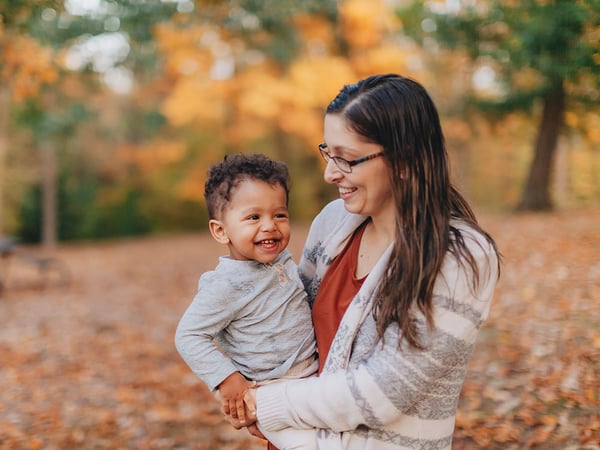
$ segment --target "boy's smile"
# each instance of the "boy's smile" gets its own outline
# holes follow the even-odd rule
[[[229,246],[230,258],[240,260],[254,260],[264,263],[272,263],[287,246],[290,238],[290,230],[287,203],[286,190],[279,184],[272,185],[261,180],[245,179],[240,182],[232,192],[230,201],[223,213],[221,220],[211,220],[210,228],[213,236],[220,242]]]

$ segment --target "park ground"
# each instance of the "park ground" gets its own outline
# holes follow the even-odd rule
[[[245,450],[264,449],[263,442],[228,426],[220,416],[217,403],[181,360],[173,345],[173,336],[178,320],[194,295],[198,275],[214,266],[223,249],[205,233],[61,245],[56,254],[70,276],[63,284],[51,267],[40,272],[32,260],[18,255],[2,260],[6,286],[0,297],[0,449],[138,449]],[[461,397],[453,450],[488,449],[599,450],[600,442],[600,208],[539,214],[483,214],[480,221],[496,239],[503,255],[503,270],[490,315],[480,334]],[[295,226],[291,250],[297,259],[307,227]],[[26,253],[35,254],[39,249],[25,248]]]

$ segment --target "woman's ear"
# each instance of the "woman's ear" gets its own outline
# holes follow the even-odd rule
[[[229,244],[230,241],[228,237],[225,229],[221,221],[213,219],[209,221],[209,230],[214,239],[219,243],[224,245]]]

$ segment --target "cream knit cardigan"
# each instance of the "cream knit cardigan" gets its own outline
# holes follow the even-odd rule
[[[391,248],[381,257],[346,311],[331,347],[323,372],[319,377],[288,381],[262,387],[257,390],[257,413],[259,422],[264,429],[276,431],[286,427],[317,429],[317,442],[319,450],[386,450],[413,449],[450,450],[457,406],[468,363],[479,329],[488,315],[492,295],[497,279],[497,258],[493,249],[483,236],[461,222],[452,222],[459,229],[479,268],[480,281],[475,293],[471,292],[472,273],[468,266],[461,266],[451,255],[447,256],[434,288],[434,328],[429,330],[423,317],[418,318],[418,326],[425,337],[426,351],[416,351],[405,344],[398,349],[398,326],[392,325],[386,329],[383,342],[378,338],[371,310],[374,292],[389,260]],[[299,269],[311,302],[326,271],[335,256],[340,252],[352,233],[365,218],[345,211],[342,200],[335,200],[326,206],[313,222],[307,240]]]

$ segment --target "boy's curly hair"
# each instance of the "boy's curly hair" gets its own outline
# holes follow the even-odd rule
[[[286,193],[286,204],[289,198],[290,182],[288,169],[285,163],[272,160],[264,154],[227,154],[222,161],[210,167],[205,185],[205,191],[204,195],[209,219],[218,218],[223,212],[231,198],[232,191],[244,180],[258,180],[266,182],[272,185],[281,185]]]

